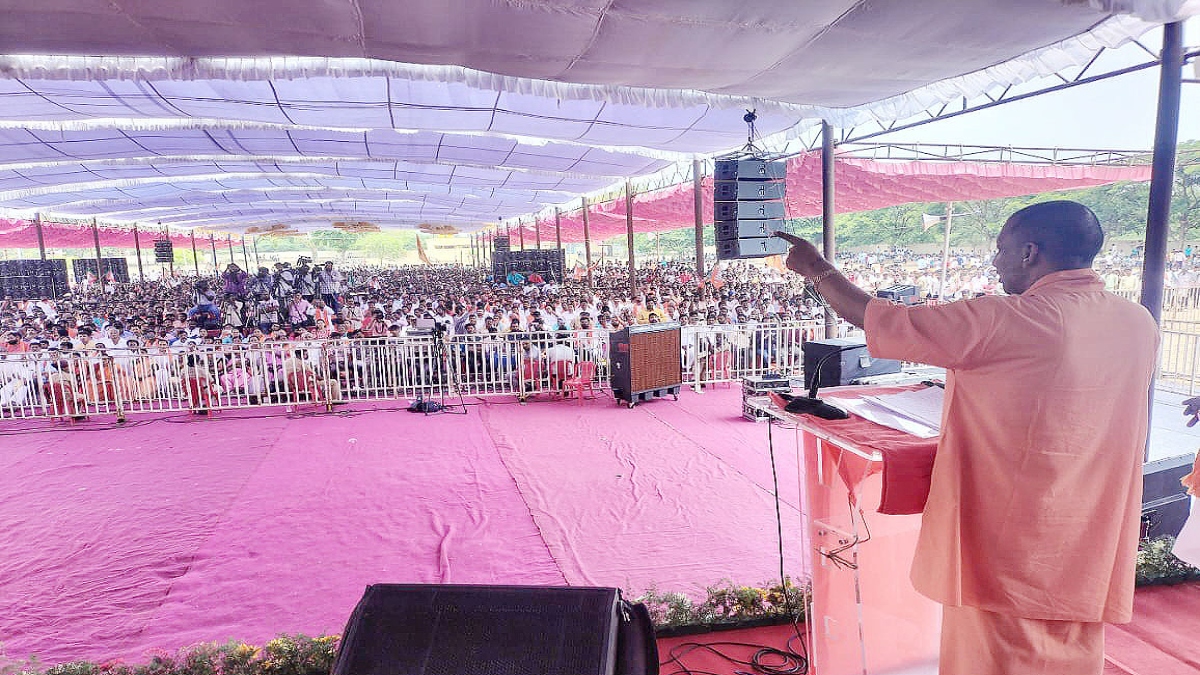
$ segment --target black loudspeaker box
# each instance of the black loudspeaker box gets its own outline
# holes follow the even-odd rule
[[[368,587],[347,623],[332,675],[657,675],[657,651],[653,652],[653,665],[632,673],[623,667],[618,643],[625,636],[621,630],[622,616],[635,606],[622,602],[618,589],[503,586],[377,584]],[[654,636],[645,614],[651,650]],[[644,640],[636,641],[634,646],[645,649]]]
[[[901,369],[900,361],[870,357],[864,341],[836,338],[804,342],[802,347],[803,355],[803,368],[805,387],[810,388],[814,376],[819,376],[819,387],[851,385],[856,379],[871,376],[898,373]]]
[[[1179,533],[1190,514],[1190,498],[1179,480],[1191,471],[1195,458],[1195,453],[1148,462],[1143,465],[1142,538],[1147,540],[1165,536],[1176,537]]]
[[[909,305],[916,304],[919,300],[919,295],[918,288],[912,285],[899,284],[880,289],[876,293],[877,297]]]

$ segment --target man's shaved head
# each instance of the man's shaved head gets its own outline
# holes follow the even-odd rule
[[[1042,256],[1059,269],[1075,269],[1091,267],[1094,259],[1102,248],[1104,235],[1098,219],[1091,209],[1077,202],[1066,200],[1059,200],[1034,204],[1017,211],[1007,220],[1015,240],[1036,243]]]

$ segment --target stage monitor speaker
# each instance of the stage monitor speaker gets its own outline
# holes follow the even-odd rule
[[[869,355],[865,343],[860,340],[836,338],[806,342],[802,345],[804,382],[806,388],[811,387],[813,378],[818,377],[819,387],[840,386],[852,384],[859,378],[900,372],[900,361],[874,358]],[[820,363],[819,374],[816,372]]]
[[[919,300],[919,295],[917,287],[913,285],[898,284],[881,289],[876,292],[877,297],[909,305],[916,304]]]
[[[1143,468],[1142,527],[1142,539],[1149,540],[1164,536],[1177,537],[1188,517],[1190,512],[1190,498],[1179,480],[1191,471],[1195,460],[1194,453],[1144,463]]]
[[[647,613],[639,634],[628,633],[622,621],[633,607],[621,601],[618,589],[503,586],[407,585],[380,584],[369,586],[347,623],[332,675],[657,675],[657,657]],[[648,665],[630,670],[633,662],[650,661]]]

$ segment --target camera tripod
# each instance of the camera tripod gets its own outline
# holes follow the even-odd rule
[[[467,414],[466,404],[462,392],[462,385],[457,370],[452,362],[450,352],[447,346],[449,339],[449,332],[443,328],[434,332],[432,363],[437,367],[439,389],[438,400],[426,399],[420,394],[409,410],[415,412],[419,411],[427,416],[438,413],[457,414],[463,415]],[[457,405],[445,403],[447,396],[446,392],[448,387],[453,387],[458,399]]]

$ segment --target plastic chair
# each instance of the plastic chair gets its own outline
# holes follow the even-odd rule
[[[581,361],[576,366],[574,375],[564,380],[564,385],[568,388],[574,390],[574,394],[578,400],[580,406],[583,404],[583,392],[585,388],[593,394],[589,398],[596,398],[595,376],[597,365],[594,361]]]
[[[731,386],[731,375],[732,353],[727,350],[721,350],[713,353],[709,357],[708,377],[713,380],[713,387],[717,384],[723,384],[727,387]]]
[[[207,414],[213,407],[214,397],[211,382],[207,379],[195,377],[189,377],[184,382],[184,388],[189,407],[193,414]]]

